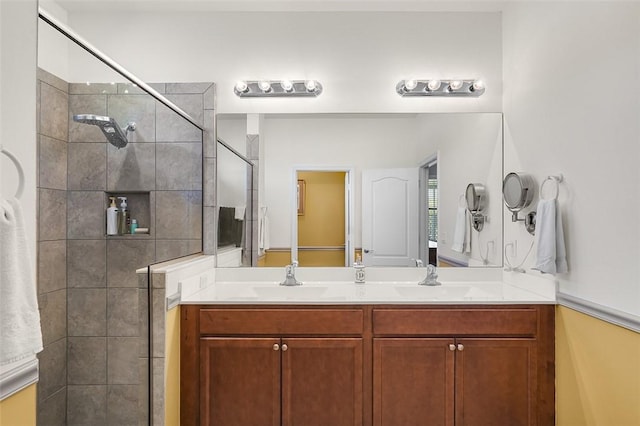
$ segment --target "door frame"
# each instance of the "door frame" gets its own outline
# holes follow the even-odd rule
[[[433,164],[438,165],[440,153],[438,149],[435,153],[427,157],[419,163],[419,225],[419,247],[418,254],[424,265],[426,266],[429,262],[428,235],[427,230],[429,217],[427,205],[428,175],[428,168]],[[438,184],[440,181],[440,169],[438,166],[437,171],[437,176]],[[438,217],[440,211],[438,208]]]
[[[354,250],[353,245],[354,223],[354,167],[318,165],[294,165],[292,170],[290,192],[291,232],[291,261],[297,261],[298,257],[298,211],[297,188],[297,178],[298,172],[345,172],[346,176],[345,183],[345,266],[351,266],[354,262]]]

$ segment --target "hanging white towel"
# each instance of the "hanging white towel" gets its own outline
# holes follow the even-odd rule
[[[472,222],[472,216],[468,209],[465,209],[466,223],[465,229],[464,246],[464,253],[470,255],[471,253],[471,231],[473,227]]]
[[[244,206],[236,206],[235,209],[234,218],[237,220],[244,220],[245,216],[245,211],[246,207]]]
[[[461,207],[459,206],[457,210],[456,217],[456,221],[453,235],[453,239],[451,249],[462,254],[465,250],[465,241],[468,230],[468,221],[466,213],[467,211],[466,207]]]
[[[269,220],[267,214],[267,207],[261,207],[259,211],[259,240],[258,242],[260,254],[262,254],[270,248],[269,237]]]
[[[568,268],[566,258],[566,252],[561,214],[556,198],[551,200],[540,200],[537,206],[536,221],[536,236],[537,248],[536,252],[537,256],[534,269],[544,273],[549,273],[554,274],[567,272]]]
[[[0,365],[6,365],[34,355],[43,349],[37,298],[37,289],[31,273],[30,258],[27,245],[24,222],[20,205],[18,199],[8,200],[0,199],[0,351]]]

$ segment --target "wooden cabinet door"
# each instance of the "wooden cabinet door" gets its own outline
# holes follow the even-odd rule
[[[274,338],[200,338],[200,364],[201,385],[200,398],[200,416],[202,425],[221,426],[280,426],[280,339]]]
[[[363,343],[361,338],[282,338],[282,426],[362,426],[363,410]]]
[[[375,338],[373,345],[373,362],[374,372],[373,383],[374,407],[373,412],[374,426],[394,426],[433,425],[452,426],[454,421],[454,366],[455,352],[450,347],[454,342],[453,338],[448,339],[410,338]]]
[[[536,413],[537,366],[536,353],[536,341],[532,339],[457,339],[456,364],[456,426],[484,426],[491,425],[532,426],[537,424]]]

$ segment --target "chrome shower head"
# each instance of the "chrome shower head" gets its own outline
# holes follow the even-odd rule
[[[124,132],[120,127],[116,121],[111,117],[88,114],[82,114],[78,115],[74,115],[73,120],[80,123],[98,126],[109,142],[119,149],[125,147],[128,142],[127,136],[130,131],[134,131],[136,127],[135,122],[128,123]]]

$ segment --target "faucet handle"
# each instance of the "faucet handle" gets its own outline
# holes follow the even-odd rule
[[[423,261],[421,259],[417,259],[418,258],[414,259],[411,259],[415,261],[415,266],[418,267],[423,267],[424,265]]]

